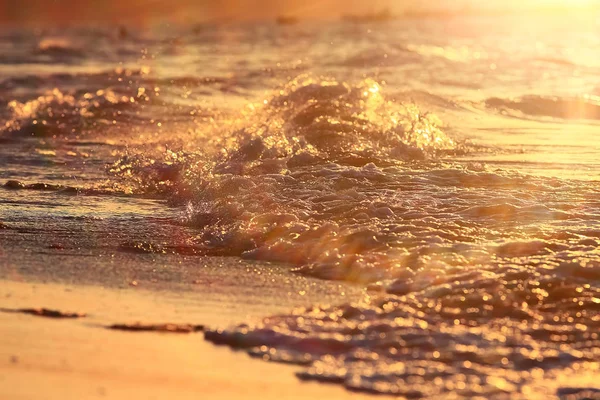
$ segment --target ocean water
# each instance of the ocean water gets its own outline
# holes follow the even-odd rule
[[[283,26],[266,23],[128,28],[104,27],[3,30],[0,34],[0,178],[6,183],[0,191],[0,227],[9,228],[49,212],[65,218],[100,215],[104,219],[133,210],[140,201],[159,199],[152,207],[153,224],[184,226],[186,234],[145,233],[140,241],[113,244],[117,250],[228,256],[282,263],[298,273],[322,279],[348,281],[365,288],[365,296],[358,302],[293,310],[287,315],[266,316],[262,323],[206,332],[206,340],[245,349],[263,359],[306,365],[298,378],[340,384],[352,390],[417,398],[598,398],[600,394],[600,88],[600,19],[593,15],[526,16],[408,19],[376,23],[308,22]],[[122,222],[114,230],[137,230]]]

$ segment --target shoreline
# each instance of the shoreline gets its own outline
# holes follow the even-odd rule
[[[243,260],[235,257],[188,256],[175,254],[137,253],[119,251],[119,243],[132,239],[142,241],[156,233],[151,220],[143,216],[122,216],[112,219],[52,219],[58,213],[52,212],[43,217],[29,209],[30,218],[3,215],[4,228],[0,232],[0,309],[46,308],[63,312],[84,313],[87,317],[58,319],[12,312],[0,312],[0,336],[4,339],[0,345],[0,399],[36,399],[43,393],[45,399],[128,399],[132,398],[299,399],[325,398],[346,399],[373,398],[366,394],[352,393],[337,385],[301,381],[294,374],[303,367],[273,363],[251,358],[247,353],[206,342],[203,333],[130,332],[107,329],[112,324],[188,324],[219,328],[255,321],[302,306],[321,304],[337,304],[360,299],[365,294],[362,286],[341,282],[324,281],[292,273],[288,265]],[[166,227],[177,238],[183,227]],[[157,233],[168,238],[168,230]],[[125,226],[131,227],[125,231],[117,229]]]
[[[301,382],[294,374],[300,367],[270,363],[252,358],[245,353],[205,342],[202,333],[180,334],[145,332],[135,333],[104,329],[109,322],[140,320],[146,322],[164,322],[166,309],[178,308],[171,318],[172,322],[206,319],[207,312],[195,309],[192,302],[174,302],[162,293],[66,284],[19,282],[2,280],[0,284],[0,306],[8,308],[45,306],[62,310],[76,309],[90,314],[85,318],[61,320],[28,315],[0,312],[0,335],[5,339],[0,346],[0,397],[14,400],[39,398],[39,393],[44,393],[45,399],[130,398],[226,398],[297,399],[322,398],[359,399],[371,396],[348,392],[339,386]],[[216,310],[208,319],[225,321]]]

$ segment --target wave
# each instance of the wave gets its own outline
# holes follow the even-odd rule
[[[515,116],[549,117],[554,118],[570,120],[582,119],[593,120],[600,120],[600,99],[596,96],[589,96],[578,98],[571,98],[549,97],[534,95],[513,99],[489,98],[485,103],[488,108],[492,108],[508,115]]]
[[[441,130],[439,119],[431,113],[421,112],[417,106],[411,103],[401,104],[386,100],[382,95],[380,85],[369,79],[355,86],[333,80],[325,80],[302,76],[291,82],[262,104],[250,104],[250,112],[236,122],[239,128],[228,132],[220,132],[213,140],[212,147],[221,146],[221,158],[213,160],[214,173],[221,174],[252,175],[263,174],[279,165],[287,169],[331,161],[353,166],[364,166],[372,162],[385,165],[404,160],[422,160],[436,157],[442,153],[455,151],[459,146]],[[132,164],[144,165],[144,156],[136,160],[128,159]],[[193,159],[197,154],[182,154],[183,159],[187,156]],[[195,182],[188,182],[192,187]]]
[[[260,323],[223,329],[206,329],[206,340],[244,350],[261,359],[304,365],[299,379],[340,384],[350,390],[416,398],[527,396],[538,392],[549,398],[559,393],[579,393],[556,378],[560,377],[594,393],[594,378],[600,370],[597,361],[600,296],[599,214],[597,208],[600,198],[594,184],[537,177],[502,170],[470,169],[444,159],[444,152],[456,151],[459,145],[440,131],[439,125],[425,125],[435,133],[414,126],[417,111],[406,114],[405,104],[389,104],[371,80],[354,85],[330,81],[291,83],[221,144],[222,157],[178,154],[150,169],[169,194],[186,206],[187,222],[199,230],[195,250],[206,249],[199,254],[215,254],[289,263],[300,274],[331,280],[345,280],[365,285],[369,293],[358,303],[296,309],[290,313],[266,318]],[[424,131],[430,140],[421,142]]]
[[[600,212],[600,194],[593,183],[530,176],[502,170],[472,169],[445,158],[462,147],[442,131],[438,119],[410,103],[390,102],[382,93],[382,87],[369,80],[353,85],[332,80],[303,79],[293,81],[237,122],[241,126],[197,145],[201,152],[169,152],[161,159],[129,155],[111,167],[116,176],[133,177],[140,190],[161,193],[185,210],[185,223],[195,228],[198,236],[181,248],[164,243],[125,243],[121,251],[153,252],[231,256],[286,263],[297,273],[322,279],[351,281],[368,289],[360,303],[297,309],[288,314],[268,317],[259,323],[204,331],[207,341],[240,348],[261,359],[305,365],[298,374],[299,379],[340,384],[350,390],[416,398],[528,397],[533,392],[550,399],[558,393],[594,393],[598,371],[600,274]]]
[[[114,92],[127,97],[137,97],[137,91],[141,88],[145,90],[146,98],[160,104],[158,97],[163,100],[165,107],[158,111],[163,115],[168,115],[179,106],[186,105],[187,112],[197,109],[197,103],[213,95],[237,95],[241,97],[247,97],[251,90],[262,88],[267,82],[292,73],[297,74],[306,68],[300,63],[282,64],[272,68],[246,69],[235,74],[195,76],[181,75],[163,77],[157,74],[147,64],[131,68],[120,67],[92,72],[73,72],[26,74],[0,78],[0,101],[5,99],[25,102],[58,88],[63,92],[75,95],[83,95],[101,90]]]
[[[55,192],[62,195],[68,195],[103,196],[109,196],[113,197],[118,196],[129,196],[129,194],[117,187],[103,187],[100,185],[94,188],[90,187],[79,187],[67,185],[41,182],[33,183],[27,183],[17,180],[7,180],[2,187],[9,190],[22,190],[46,192]]]
[[[412,291],[400,290],[406,283],[397,284],[399,296],[377,296],[373,292],[359,303],[296,309],[290,314],[268,317],[258,324],[244,325],[226,330],[206,329],[205,338],[212,342],[246,350],[253,356],[268,360],[305,365],[304,369],[297,374],[300,379],[340,384],[350,390],[415,398],[510,398],[531,397],[532,393],[545,398],[553,398],[563,393],[598,393],[597,377],[600,370],[597,360],[600,343],[598,313],[600,309],[600,263],[596,260],[573,259],[556,265],[498,265],[466,271],[456,270],[436,275],[431,269],[406,275],[405,280],[414,279],[421,282]]]
[[[36,54],[48,56],[55,58],[62,59],[74,57],[75,58],[83,58],[85,55],[82,49],[77,46],[73,41],[67,38],[54,37],[49,37],[41,40],[38,44]]]
[[[74,135],[102,126],[106,127],[116,123],[115,118],[122,120],[119,115],[133,103],[135,103],[135,98],[118,94],[111,90],[99,90],[94,93],[86,93],[82,95],[66,94],[56,88],[34,99],[24,102],[13,100],[8,103],[9,117],[0,132],[6,134],[20,136],[54,136],[58,137]]]
[[[289,263],[301,273],[322,278],[366,282],[387,281],[409,269],[416,270],[433,262],[443,270],[459,263],[469,265],[490,262],[505,252],[496,245],[475,245],[479,242],[525,239],[518,226],[530,223],[529,233],[541,235],[548,224],[582,220],[592,224],[597,214],[585,198],[598,199],[592,187],[555,179],[533,177],[505,171],[470,170],[459,165],[445,164],[444,156],[460,150],[460,145],[443,133],[436,118],[418,110],[414,104],[388,103],[376,82],[368,80],[355,85],[329,80],[302,78],[294,81],[238,122],[241,128],[218,134],[207,143],[198,144],[202,152],[170,151],[162,158],[129,154],[111,168],[114,175],[125,177],[141,191],[166,194],[173,204],[185,205],[187,222],[199,230],[197,245],[218,254]],[[566,194],[559,200],[554,195],[559,189]]]
[[[194,124],[195,118],[204,116],[208,111],[201,110],[194,104],[179,101],[180,98],[189,96],[187,91],[191,81],[181,78],[176,81],[183,86],[168,87],[177,80],[166,81],[147,76],[150,69],[143,67],[138,69],[119,68],[112,70],[94,73],[66,73],[35,76],[12,77],[0,81],[0,92],[4,92],[1,98],[4,108],[0,114],[0,135],[14,138],[36,136],[48,136],[65,137],[92,133],[105,136],[116,130],[122,133],[127,129],[137,131],[144,125],[154,125],[156,120],[162,121],[160,125],[172,122]],[[219,85],[220,79],[204,78],[196,78],[197,85]]]

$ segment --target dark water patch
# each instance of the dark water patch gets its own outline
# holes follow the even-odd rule
[[[188,333],[200,332],[204,330],[204,325],[182,324],[167,323],[161,324],[132,323],[134,324],[115,324],[107,326],[107,329],[132,332],[148,332],[171,333],[187,334]]]
[[[2,187],[8,190],[27,190],[45,192],[53,192],[57,194],[73,196],[99,196],[122,197],[130,197],[151,199],[155,197],[149,195],[135,194],[128,193],[126,189],[111,186],[107,187],[90,188],[48,183],[39,182],[37,183],[27,183],[17,180],[8,180]]]
[[[67,192],[77,191],[77,189],[70,187],[66,187],[62,185],[42,183],[38,183],[26,184],[20,181],[14,180],[9,180],[3,185],[7,189],[18,190],[25,189],[29,190],[48,191],[54,191],[67,190]]]
[[[573,388],[569,387],[570,388],[562,388],[558,390],[557,394],[560,400],[596,400],[600,399],[600,389]]]
[[[10,180],[5,183],[3,187],[10,190],[23,190],[44,191],[55,192],[68,195],[97,195],[106,194],[106,191],[91,189],[85,189],[57,184],[37,183],[26,184],[20,181],[14,180]]]
[[[0,308],[0,311],[10,313],[19,313],[32,315],[37,316],[50,318],[65,319],[71,319],[87,317],[85,313],[66,312],[44,308],[28,308],[14,309]]]

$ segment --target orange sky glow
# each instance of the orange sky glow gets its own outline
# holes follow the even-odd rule
[[[91,22],[138,23],[151,22],[193,22],[215,20],[237,20],[270,19],[280,15],[292,15],[303,18],[336,18],[345,13],[368,13],[387,9],[399,14],[409,10],[413,11],[470,10],[513,10],[551,8],[573,9],[590,8],[600,12],[600,0],[490,0],[486,2],[480,2],[473,0],[442,0],[430,1],[408,0],[374,0],[370,1],[358,0],[18,0],[0,0],[0,23],[13,25],[18,24],[82,24]]]

